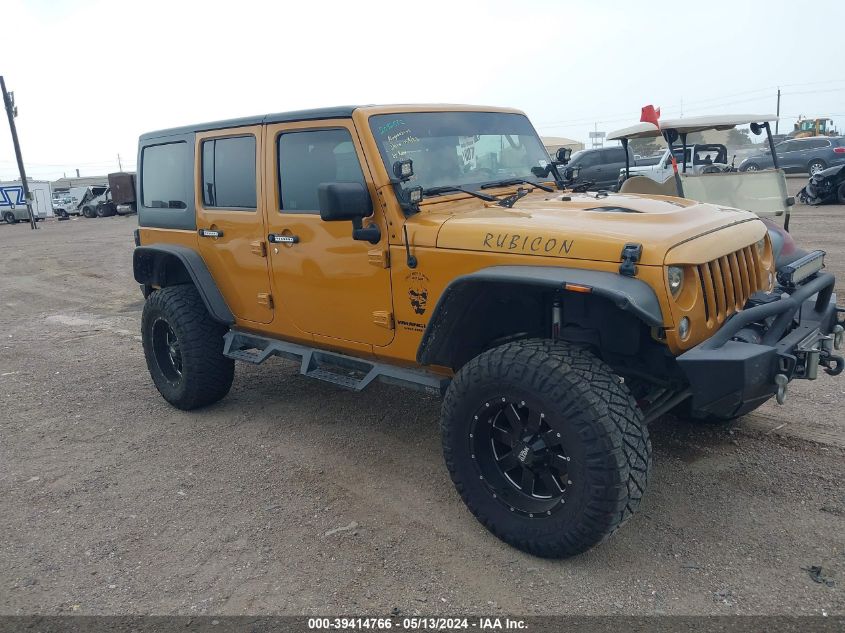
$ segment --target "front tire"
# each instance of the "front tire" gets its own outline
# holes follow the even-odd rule
[[[446,464],[458,492],[477,519],[496,536],[515,547],[538,556],[559,558],[577,555],[606,539],[635,512],[646,488],[651,462],[651,446],[642,414],[627,389],[609,367],[584,348],[546,340],[528,340],[491,349],[472,360],[457,373],[448,390],[442,408],[442,440]]]
[[[10,211],[5,213],[3,217],[5,222],[8,224],[14,224],[18,223],[18,221],[13,212]]]
[[[839,185],[837,192],[837,202],[840,204],[845,204],[845,181]]]
[[[154,291],[145,301],[141,322],[143,347],[148,368],[155,385],[166,401],[180,409],[189,410],[216,403],[228,393],[234,377],[234,361],[223,356],[223,337],[228,329],[211,318],[195,287],[191,285],[177,285]]]
[[[742,167],[741,171],[746,172],[755,172],[760,170],[759,166],[755,163],[750,163]]]

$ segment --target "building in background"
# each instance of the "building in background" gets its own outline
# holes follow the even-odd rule
[[[81,177],[67,177],[61,178],[52,182],[52,186],[53,192],[66,192],[73,188],[79,187],[98,186],[108,187],[108,175],[101,176]]]
[[[573,153],[585,148],[585,144],[581,142],[563,137],[540,137],[543,143],[550,155],[554,156],[554,154],[559,148],[564,147],[571,149]]]

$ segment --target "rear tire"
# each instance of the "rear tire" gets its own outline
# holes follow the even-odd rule
[[[840,204],[845,204],[845,181],[839,185],[837,192],[837,202]]]
[[[155,385],[165,400],[180,409],[189,410],[212,404],[223,398],[230,389],[234,374],[234,361],[223,356],[223,337],[227,331],[226,327],[211,318],[195,287],[191,285],[177,285],[154,291],[145,301],[141,323],[143,347],[148,368]]]
[[[814,175],[826,169],[826,165],[823,161],[819,159],[815,159],[810,162],[808,166],[808,172],[810,176]]]
[[[18,223],[18,221],[13,212],[9,211],[5,213],[3,217],[4,221],[8,224],[14,224]]]
[[[759,166],[754,163],[750,163],[742,167],[741,171],[745,172],[749,171],[754,172],[759,171]]]
[[[608,366],[584,348],[547,340],[527,340],[490,349],[469,362],[456,375],[447,392],[442,409],[441,429],[445,461],[456,488],[473,515],[492,533],[512,546],[538,556],[560,558],[580,554],[608,537],[635,513],[646,487],[651,464],[651,446],[642,414],[628,391]]]

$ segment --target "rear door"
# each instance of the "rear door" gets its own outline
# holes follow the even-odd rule
[[[618,181],[620,170],[625,168],[625,149],[621,148],[611,148],[603,150],[603,155],[605,162],[603,177],[603,183],[606,189],[615,187]]]
[[[238,320],[257,323],[270,323],[274,314],[270,291],[264,212],[261,207],[262,187],[259,158],[261,154],[261,125],[197,133],[195,155],[196,208],[199,250],[229,307]]]

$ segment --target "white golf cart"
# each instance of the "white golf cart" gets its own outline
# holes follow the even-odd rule
[[[785,174],[778,166],[769,122],[778,119],[772,115],[719,115],[659,120],[659,127],[651,123],[640,123],[608,134],[608,140],[619,140],[626,149],[630,139],[663,137],[668,145],[664,159],[658,164],[663,166],[648,173],[636,173],[629,164],[620,173],[619,193],[674,196],[751,211],[760,216],[784,216],[784,228],[788,231],[790,207],[794,204],[794,199],[788,195]],[[717,148],[718,160],[712,160],[704,169],[694,162],[698,159],[697,146],[687,146],[688,134],[710,130],[727,130],[749,123],[752,133],[758,136],[765,131],[774,162],[774,168],[750,172],[739,172],[726,160],[727,152]]]

